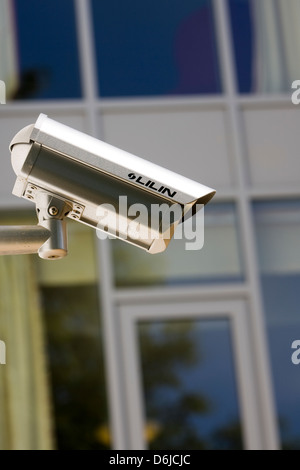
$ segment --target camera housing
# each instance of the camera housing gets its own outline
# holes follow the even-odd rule
[[[12,166],[17,176],[13,191],[14,195],[33,201],[37,206],[40,223],[49,228],[45,221],[49,219],[63,220],[67,217],[104,231],[113,236],[122,239],[151,253],[159,253],[165,249],[173,236],[176,226],[187,217],[209,202],[215,194],[215,190],[182,176],[79,131],[50,119],[44,114],[40,114],[36,122],[20,130],[13,138],[10,144]],[[120,197],[126,197],[127,207],[140,204],[148,210],[139,217],[138,230],[132,230],[133,216],[123,212],[120,207]],[[160,206],[162,210],[154,224],[151,209],[153,205]],[[175,213],[168,223],[164,223],[164,213]],[[42,200],[43,211],[38,207]],[[127,229],[131,223],[131,232]],[[177,211],[172,211],[175,206]],[[61,257],[58,251],[57,257]]]

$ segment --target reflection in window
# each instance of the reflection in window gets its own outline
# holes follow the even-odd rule
[[[300,46],[299,37],[300,4],[299,0],[229,0],[230,13],[239,90],[241,93],[256,92],[272,92],[277,93],[290,91],[292,82],[300,78]]]
[[[0,338],[10,344],[10,361],[5,368],[0,368],[0,449],[21,449],[96,450],[109,449],[112,444],[108,414],[102,342],[102,330],[98,286],[98,272],[95,253],[95,230],[73,221],[68,221],[68,256],[58,261],[46,261],[35,255],[0,256],[0,317],[6,321],[0,323]],[[12,211],[0,212],[0,225],[36,225],[35,211]]]
[[[105,97],[124,96],[168,95],[208,93],[219,93],[221,89],[215,39],[212,7],[211,0],[171,0],[142,0],[100,2],[92,0],[93,14],[100,94]]]
[[[52,417],[49,392],[47,368],[45,358],[43,318],[38,299],[38,285],[35,273],[33,260],[30,255],[18,255],[14,256],[0,256],[0,337],[6,344],[6,366],[0,365],[0,450],[52,450],[55,446],[51,430]]]
[[[300,252],[299,248],[300,230],[300,203],[296,201],[284,201],[286,202],[254,203],[254,212],[256,225],[258,253],[259,258],[268,336],[272,365],[273,377],[282,444],[283,449],[300,449],[300,427],[298,418],[300,385],[299,366],[294,365],[291,359],[293,351],[291,347],[293,340],[300,340],[300,319],[299,315],[300,295]]]
[[[69,227],[69,252],[67,257],[57,262],[46,262],[37,257],[36,264],[40,287],[41,303],[44,316],[47,347],[47,354],[53,406],[53,417],[56,446],[58,450],[106,449],[110,447],[111,443],[108,421],[105,377],[102,348],[102,333],[94,249],[94,231],[80,224],[70,222]]]
[[[243,278],[243,270],[241,254],[239,247],[239,238],[237,218],[234,205],[230,203],[218,204],[211,203],[204,208],[204,245],[202,249],[192,250],[187,250],[187,244],[196,242],[185,238],[172,239],[165,252],[159,254],[151,255],[137,248],[118,240],[112,240],[113,256],[115,268],[115,283],[119,287],[154,285],[174,285],[179,284],[183,285],[213,282],[240,282]]]
[[[52,392],[55,437],[57,449],[64,450],[102,449],[109,448],[110,440],[107,417],[107,413],[101,345],[97,285],[76,285],[70,286],[41,287],[41,296],[46,328],[46,336],[48,347],[48,359]]]
[[[56,447],[52,433],[52,418],[47,365],[45,350],[43,314],[40,308],[38,278],[35,270],[34,255],[14,255],[10,256],[0,256],[0,339],[6,342],[6,366],[0,366],[0,450],[51,450]],[[18,211],[9,210],[0,212],[0,225],[24,225],[37,222],[33,211],[32,216],[25,211]]]
[[[74,4],[73,0],[52,0],[51,2],[35,0],[14,0],[15,10],[15,31],[11,32],[16,35],[17,53],[19,60],[19,85],[10,98],[15,99],[81,98],[81,92],[79,70],[79,63],[75,23]]]
[[[149,449],[154,450],[172,449],[176,450],[209,449],[242,449],[242,441],[229,327],[228,320],[196,320],[148,322],[139,322],[138,333],[141,355],[141,362],[145,399],[146,439]]]

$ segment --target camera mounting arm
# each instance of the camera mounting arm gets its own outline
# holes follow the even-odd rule
[[[39,249],[47,240],[50,236],[50,231],[40,225],[32,226],[21,225],[19,226],[0,226],[0,255],[26,254],[37,253]]]
[[[67,255],[67,236],[66,217],[72,209],[71,205],[62,199],[45,192],[40,192],[36,197],[36,209],[39,223],[35,226],[0,226],[0,255],[38,253],[41,258],[52,260],[61,258]]]

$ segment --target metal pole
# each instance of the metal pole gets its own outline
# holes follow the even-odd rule
[[[37,225],[33,226],[0,226],[0,255],[25,254],[37,253],[40,247],[47,241],[51,234],[51,233],[47,228]]]

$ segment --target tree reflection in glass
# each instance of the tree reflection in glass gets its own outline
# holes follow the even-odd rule
[[[109,448],[111,443],[110,435],[108,427],[108,416],[101,337],[101,332],[97,285],[73,285],[60,287],[43,287],[41,290],[45,320],[48,349],[48,359],[53,405],[53,412],[54,430],[57,448],[61,450],[100,450]]]
[[[239,449],[243,448],[235,381],[228,320],[197,320],[146,322],[140,322],[138,328],[146,414],[145,437],[149,448],[154,450],[173,449],[179,450],[208,449]]]

